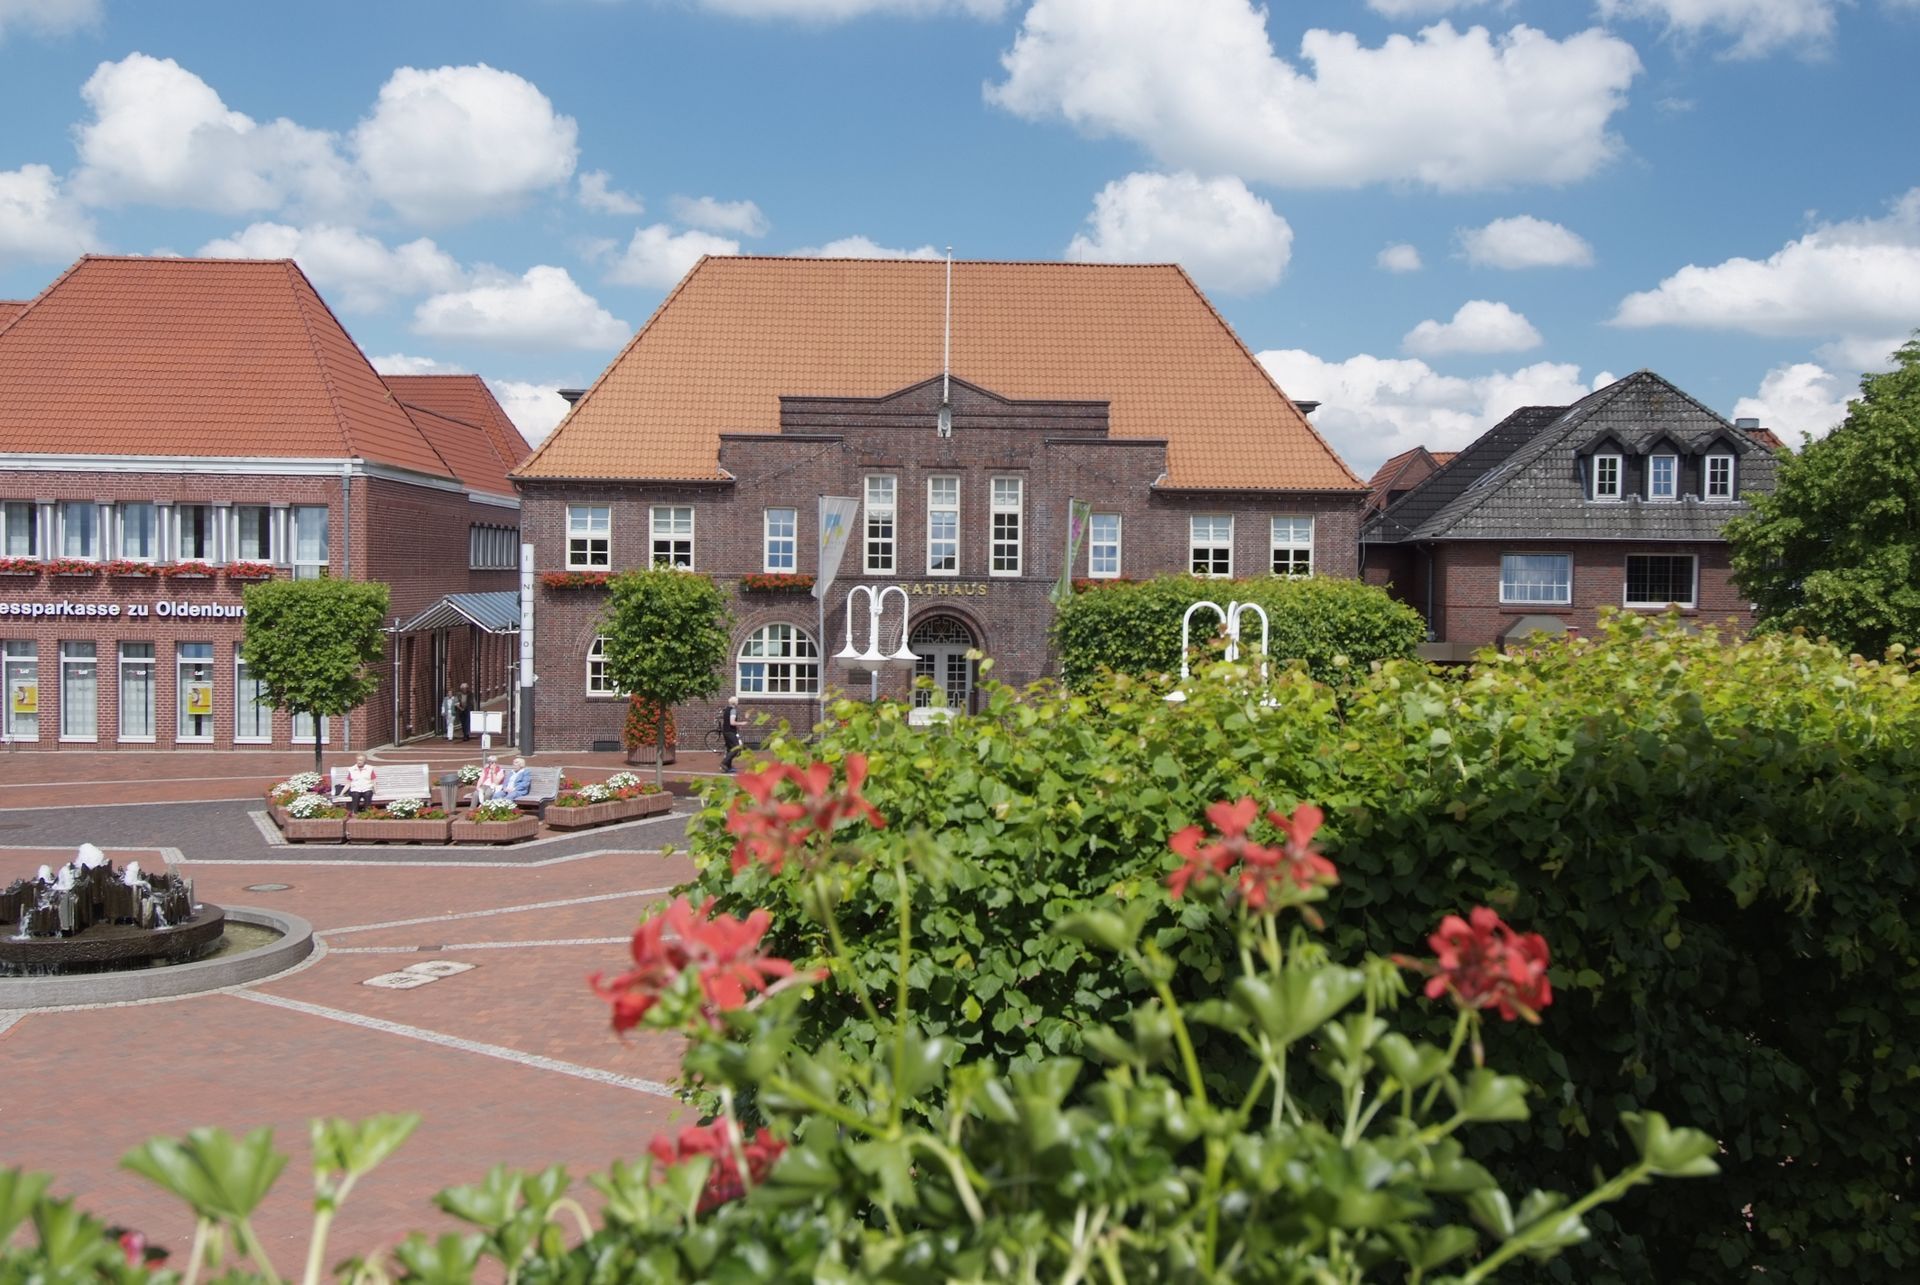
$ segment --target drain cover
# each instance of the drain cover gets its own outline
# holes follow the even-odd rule
[[[276,892],[290,890],[292,886],[284,883],[261,883],[245,886],[244,890],[255,892]]]

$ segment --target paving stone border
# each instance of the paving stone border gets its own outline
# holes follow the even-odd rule
[[[0,978],[0,1010],[24,1010],[132,1002],[206,992],[249,983],[286,971],[306,959],[315,946],[312,924],[303,918],[283,912],[258,908],[225,906],[227,922],[266,927],[283,933],[277,940],[238,954],[165,967],[126,972],[47,977]]]

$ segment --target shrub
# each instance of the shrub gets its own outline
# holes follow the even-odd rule
[[[1417,612],[1375,587],[1353,580],[1318,578],[1293,580],[1271,577],[1224,581],[1175,574],[1137,583],[1110,584],[1094,592],[1077,594],[1058,610],[1052,630],[1063,674],[1070,685],[1084,688],[1102,668],[1138,676],[1179,671],[1183,613],[1195,602],[1251,602],[1265,610],[1271,626],[1267,652],[1274,663],[1301,660],[1315,676],[1327,681],[1347,667],[1364,670],[1372,661],[1412,657],[1426,630]],[[1193,617],[1192,644],[1199,649],[1217,637],[1217,617],[1202,611]],[[1258,621],[1250,615],[1243,620],[1242,659],[1258,657]]]
[[[951,1041],[951,1057],[992,1057],[1020,1070],[1081,1049],[1092,1026],[1122,1021],[1137,997],[1137,978],[1047,930],[1071,913],[1140,909],[1152,941],[1185,966],[1196,997],[1233,969],[1231,940],[1161,891],[1168,860],[1153,843],[1216,800],[1248,794],[1281,809],[1320,799],[1343,882],[1327,903],[1338,953],[1389,952],[1418,937],[1451,905],[1488,904],[1544,933],[1554,952],[1559,1011],[1544,1038],[1517,1046],[1495,1031],[1488,1050],[1540,1086],[1554,1105],[1481,1156],[1522,1182],[1566,1186],[1584,1181],[1624,1110],[1639,1106],[1684,1116],[1721,1140],[1728,1179],[1631,1201],[1633,1234],[1596,1214],[1597,1243],[1575,1257],[1580,1279],[1713,1278],[1752,1268],[1785,1280],[1899,1280],[1920,1251],[1913,1135],[1920,1112],[1920,977],[1915,890],[1920,884],[1920,685],[1902,665],[1859,662],[1799,637],[1726,644],[1658,623],[1616,616],[1593,638],[1481,663],[1454,678],[1393,661],[1336,693],[1295,670],[1259,688],[1244,667],[1220,667],[1172,706],[1160,686],[1119,675],[1076,692],[989,690],[986,711],[931,732],[908,727],[903,709],[841,703],[814,754],[871,756],[867,793],[895,823],[870,843],[899,855],[936,833],[951,870],[939,895],[916,896],[913,921],[927,944],[907,982],[924,1030]],[[772,911],[769,949],[802,962],[829,954],[798,874],[733,873],[724,809],[733,789],[720,782],[690,832],[703,890],[726,912]],[[893,950],[885,884],[849,882],[839,914],[852,954],[884,973]],[[831,990],[805,1013],[802,1042],[871,1058],[877,1037],[853,1000]],[[1200,1050],[1222,1076],[1240,1067],[1230,1044]],[[808,752],[777,738],[767,749],[776,761],[799,762]]]

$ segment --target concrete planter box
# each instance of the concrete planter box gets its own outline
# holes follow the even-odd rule
[[[317,818],[303,819],[288,817],[282,824],[283,834],[289,842],[321,842],[338,843],[342,841],[346,818]]]
[[[659,752],[656,743],[650,742],[644,745],[637,746],[627,750],[625,760],[628,765],[653,765]],[[671,764],[677,761],[677,745],[669,744],[666,749],[664,758],[659,760],[663,764]]]
[[[452,821],[450,830],[453,843],[504,843],[524,841],[539,833],[540,823],[537,817],[530,815],[506,821],[477,821],[458,819]]]
[[[356,842],[447,843],[449,835],[450,823],[448,819],[382,819],[372,820],[355,817],[346,819],[345,832],[347,840]]]
[[[656,793],[639,795],[629,799],[617,801],[617,805],[625,809],[620,819],[627,819],[657,815],[671,811],[674,796],[664,791]]]
[[[284,806],[269,802],[266,809],[270,818],[284,831],[290,819]]]
[[[625,801],[615,800],[574,807],[562,807],[549,805],[545,812],[545,822],[551,829],[565,830],[590,827],[609,823],[624,818]]]

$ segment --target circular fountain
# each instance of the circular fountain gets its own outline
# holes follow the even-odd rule
[[[195,903],[191,881],[169,873],[146,873],[136,861],[119,870],[97,847],[89,844],[57,871],[43,865],[36,876],[19,880],[0,890],[0,976],[46,976],[144,967],[156,962],[179,963],[195,959],[218,945],[227,915],[221,907]]]

